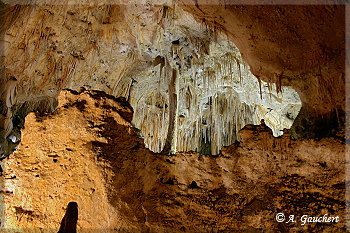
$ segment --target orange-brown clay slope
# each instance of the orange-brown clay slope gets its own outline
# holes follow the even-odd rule
[[[291,140],[288,134],[280,138],[273,138],[271,131],[265,125],[255,126],[248,126],[241,130],[242,142],[223,149],[219,156],[207,156],[196,153],[182,153],[171,156],[152,153],[144,147],[143,141],[138,135],[138,131],[129,123],[133,112],[122,99],[116,100],[100,92],[84,92],[80,94],[63,91],[59,97],[59,106],[55,114],[42,116],[32,113],[27,116],[22,140],[17,151],[1,164],[4,170],[3,174],[0,178],[0,197],[3,204],[2,224],[8,231],[27,232],[31,229],[42,229],[57,233],[68,202],[77,202],[79,210],[78,225],[78,232],[113,232],[118,229],[127,232],[240,232],[244,231],[263,232],[294,232],[300,230],[314,232],[344,232],[345,216],[345,174],[344,141],[340,138],[325,138],[319,141],[311,140]],[[313,223],[301,224],[300,217],[305,214],[312,216],[340,216],[340,223]],[[277,223],[274,216],[280,212],[294,214],[298,222],[291,224]]]

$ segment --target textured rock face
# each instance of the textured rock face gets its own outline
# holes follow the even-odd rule
[[[12,232],[44,229],[50,232],[58,232],[68,203],[75,202],[79,205],[78,231],[95,232],[182,232],[241,231],[286,232],[306,231],[345,232],[345,171],[344,133],[319,140],[307,139],[291,140],[290,135],[308,133],[312,136],[324,135],[343,122],[344,100],[344,8],[340,6],[236,6],[220,4],[211,5],[209,1],[171,1],[126,1],[102,3],[98,1],[81,2],[36,1],[37,5],[1,5],[0,16],[5,23],[1,25],[0,133],[1,155],[7,155],[20,145],[10,158],[1,162],[2,170],[0,178],[1,230]],[[341,222],[334,224],[280,224],[275,221],[275,214],[283,211],[287,214],[318,216],[325,214],[339,217]],[[285,130],[283,136],[276,138],[281,129],[290,127],[300,108],[299,98],[293,90],[281,86],[293,86],[300,96],[303,106],[292,131]],[[151,152],[146,147],[158,152],[179,151],[200,151],[179,153],[172,156]],[[254,126],[244,124],[258,124],[263,117],[267,125]],[[60,91],[70,89],[81,92]],[[240,142],[232,143],[238,137]]]
[[[152,153],[146,148],[136,129],[131,125],[132,111],[124,99],[116,99],[99,92],[84,92],[80,94],[64,91],[59,95],[59,104],[55,113],[42,115],[32,113],[27,116],[22,140],[18,149],[7,159],[1,162],[4,171],[0,177],[1,219],[1,232],[25,232],[43,229],[47,232],[57,232],[69,202],[77,202],[79,209],[77,228],[78,232],[114,232],[118,230],[125,232],[241,232],[245,231],[264,232],[290,232],[303,231],[326,232],[344,232],[345,208],[344,140],[335,138],[325,138],[319,141],[311,140],[291,140],[287,131],[282,137],[274,138],[270,129],[264,125],[256,126],[247,126],[239,132],[242,138],[241,142],[224,148],[218,156],[202,156],[197,153],[181,153],[171,156]],[[301,215],[320,216],[326,214],[340,217],[340,223],[310,223],[302,226],[300,222],[289,224],[275,222],[275,215],[280,212],[296,215],[299,221]]]
[[[174,88],[176,95],[176,113],[174,128],[174,137],[171,150],[174,152],[179,151],[197,151],[208,154],[217,154],[222,147],[230,145],[240,137],[236,133],[247,124],[259,124],[261,119],[265,119],[266,124],[273,130],[274,136],[280,136],[284,128],[289,129],[300,110],[301,102],[296,92],[289,88],[283,88],[282,93],[277,93],[275,86],[269,86],[263,82],[259,84],[258,80],[251,74],[249,67],[242,59],[238,50],[235,45],[217,36],[217,42],[211,41],[209,36],[187,39],[192,35],[202,33],[188,29],[184,34],[182,30],[186,25],[179,24],[174,26],[169,26],[165,33],[174,35],[172,39],[162,38],[163,48],[167,52],[162,52],[162,56],[168,62],[174,62],[176,68]],[[126,76],[122,82],[130,84],[130,90],[129,100],[134,110],[133,124],[142,131],[147,147],[156,152],[161,152],[164,146],[169,129],[168,125],[170,121],[169,114],[171,108],[168,86],[171,74],[171,66],[166,64],[153,65],[146,67],[140,71],[135,71]],[[206,43],[207,48],[200,47],[196,48],[197,43]],[[204,54],[200,49],[207,49]],[[174,40],[178,44],[173,44]]]
[[[237,133],[245,124],[258,124],[263,117],[267,125],[272,128],[275,136],[281,135],[283,128],[290,128],[301,107],[299,98],[293,90],[260,82],[251,74],[249,67],[243,60],[240,53],[234,44],[214,29],[208,28],[196,21],[191,15],[169,1],[128,3],[124,2],[97,5],[95,1],[89,4],[72,1],[68,3],[56,2],[37,2],[35,6],[11,5],[5,6],[6,13],[3,18],[8,23],[3,26],[4,40],[2,48],[4,64],[3,91],[1,95],[2,105],[1,127],[2,152],[5,156],[14,149],[20,140],[20,129],[23,125],[24,118],[30,111],[52,112],[56,109],[58,93],[65,88],[79,91],[81,88],[99,90],[118,97],[123,96],[129,101],[135,111],[133,123],[143,134],[147,147],[156,152],[164,150],[166,141],[171,152],[182,151],[198,151],[209,154],[217,154],[222,147],[232,144],[238,137]]]
[[[344,123],[345,99],[345,5],[339,5],[297,5],[293,6],[263,5],[233,5],[241,1],[191,0],[177,0],[176,2],[183,8],[195,16],[199,20],[226,33],[242,52],[244,60],[249,64],[254,75],[268,82],[275,82],[291,86],[297,91],[302,101],[303,107],[295,124],[295,129],[299,135],[317,136],[330,133],[330,129],[338,126]],[[259,0],[255,4],[262,4]],[[250,0],[250,4],[255,2]]]

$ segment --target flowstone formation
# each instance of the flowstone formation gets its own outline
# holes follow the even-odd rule
[[[141,129],[146,144],[153,152],[161,152],[166,142],[169,127],[171,127],[169,116],[171,106],[168,86],[174,71],[176,78],[173,84],[176,94],[176,107],[174,123],[174,134],[171,151],[196,151],[208,154],[217,154],[222,147],[230,145],[239,139],[237,132],[248,124],[260,124],[261,119],[265,120],[266,124],[273,130],[274,136],[280,136],[284,128],[290,128],[301,107],[301,102],[296,92],[289,88],[282,88],[282,93],[277,92],[275,85],[270,86],[263,82],[259,83],[257,79],[251,73],[247,64],[243,61],[237,48],[232,43],[225,41],[209,41],[206,48],[208,53],[196,53],[195,47],[192,43],[199,41],[208,41],[208,38],[195,38],[193,42],[187,40],[187,34],[171,33],[175,35],[172,39],[180,44],[175,46],[172,44],[163,56],[168,63],[148,67],[138,73],[130,74],[130,102],[135,112],[133,122],[137,128]],[[171,28],[176,32],[180,29]],[[173,72],[171,62],[175,68]]]
[[[295,136],[302,137],[318,138],[333,135],[345,124],[345,59],[345,41],[346,3],[335,1],[328,5],[311,5],[307,4],[289,5],[279,5],[275,0],[273,4],[252,0],[248,4],[244,1],[192,0],[175,0],[178,5],[190,13],[199,21],[203,21],[212,28],[220,27],[236,45],[242,53],[242,57],[249,65],[253,74],[262,80],[268,82],[275,82],[283,86],[289,86],[297,91],[302,102],[302,108],[292,127]]]
[[[146,2],[111,2],[105,5],[92,1],[88,4],[83,4],[79,1],[59,2],[48,2],[42,1],[32,5],[13,5],[8,1],[1,16],[7,23],[2,26],[3,36],[2,53],[4,76],[0,83],[4,87],[1,93],[0,141],[2,158],[11,153],[20,141],[20,130],[23,126],[25,117],[30,111],[54,112],[57,106],[57,97],[62,89],[81,90],[99,90],[117,97],[125,97],[135,110],[133,124],[140,129],[147,147],[155,152],[197,151],[206,154],[217,154],[222,147],[229,145],[238,139],[237,132],[247,124],[259,124],[262,118],[273,131],[274,136],[279,136],[284,128],[290,128],[301,107],[301,102],[296,92],[289,88],[264,83],[252,75],[248,66],[243,60],[237,48],[219,28],[210,28],[195,20],[192,15],[170,1]]]
[[[142,54],[152,57],[152,62],[142,62],[142,70],[139,66],[129,70],[116,87],[116,92],[128,99],[134,110],[133,124],[141,130],[146,146],[154,152],[178,152],[195,151],[207,154],[217,154],[223,146],[227,146],[239,140],[238,131],[248,124],[260,124],[262,118],[273,131],[274,136],[280,136],[285,128],[289,129],[300,110],[301,104],[298,94],[292,89],[287,87],[280,87],[260,81],[252,75],[248,65],[244,62],[238,49],[233,43],[227,40],[223,34],[212,30],[198,23],[187,13],[177,8],[163,7],[161,13],[162,17],[159,22],[163,26],[156,28],[154,44],[138,42]],[[148,21],[144,18],[142,22],[133,23],[133,25],[147,25]],[[139,33],[136,38],[144,38],[143,34]]]

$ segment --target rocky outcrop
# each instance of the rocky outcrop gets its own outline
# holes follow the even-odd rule
[[[86,232],[113,232],[117,230],[125,232],[240,232],[244,231],[267,232],[292,232],[299,231],[322,232],[345,232],[345,153],[344,136],[324,138],[320,140],[306,139],[291,140],[287,130],[282,137],[274,138],[270,129],[263,124],[258,126],[249,125],[240,131],[241,142],[224,148],[218,156],[208,156],[197,153],[178,153],[172,156],[153,153],[146,149],[138,131],[130,123],[132,111],[124,99],[116,99],[101,92],[84,92],[79,94],[75,92],[63,91],[59,97],[59,104],[55,113],[43,115],[31,113],[26,118],[23,137],[18,149],[7,159],[1,162],[4,172],[0,179],[0,197],[3,202],[1,228],[10,232],[12,228],[19,232],[29,229],[44,229],[48,232],[56,232],[59,228],[68,202],[77,202],[79,209],[79,216],[76,230]],[[316,216],[339,216],[339,223],[307,223],[302,226],[301,215]],[[287,216],[294,215],[297,222],[289,223],[277,223],[276,213],[283,213]]]

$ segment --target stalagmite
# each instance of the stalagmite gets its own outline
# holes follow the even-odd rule
[[[177,118],[176,120],[177,113],[176,115],[177,110],[177,106],[178,102],[176,90],[176,77],[177,77],[175,69],[172,69],[171,80],[170,78],[169,87],[169,120],[167,137],[166,138],[164,147],[162,151],[162,153],[169,153],[172,147],[173,143],[173,139],[178,134],[174,131],[178,130],[176,128]]]

